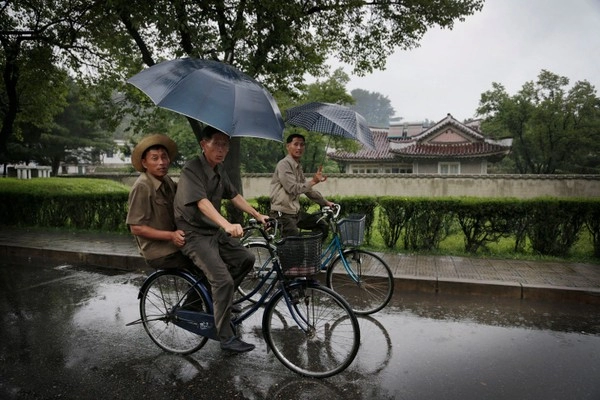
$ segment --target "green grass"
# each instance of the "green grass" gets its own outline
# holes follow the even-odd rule
[[[124,192],[129,192],[130,188],[126,185],[111,180],[103,179],[77,178],[50,177],[52,178],[38,178],[25,180],[14,178],[4,178],[0,179],[0,193],[30,193],[54,195],[63,194],[92,193],[96,192],[101,193]]]
[[[440,255],[468,257],[523,260],[544,261],[562,261],[588,263],[600,265],[600,259],[593,256],[593,244],[589,232],[584,227],[578,240],[571,250],[567,257],[555,257],[536,254],[528,242],[523,252],[514,252],[514,238],[502,238],[498,242],[489,244],[486,249],[480,249],[476,254],[468,253],[464,250],[464,239],[461,233],[453,233],[440,242],[439,249],[428,251],[407,251],[402,246],[402,236],[399,240],[394,249],[390,249],[385,246],[376,226],[374,226],[370,243],[364,247],[374,251],[398,253],[432,255]]]
[[[588,230],[584,227],[578,240],[566,257],[555,257],[537,254],[531,247],[529,243],[526,243],[525,248],[522,252],[514,252],[515,238],[502,238],[498,242],[489,244],[486,248],[480,249],[476,254],[465,252],[464,236],[460,230],[455,228],[450,235],[445,238],[441,241],[438,249],[430,250],[409,251],[403,248],[403,237],[400,237],[395,248],[391,249],[386,246],[377,227],[378,216],[376,209],[372,230],[372,235],[369,243],[362,246],[377,252],[451,256],[484,258],[507,259],[540,261],[575,262],[598,264],[600,265],[600,258],[592,256],[594,252],[592,239]]]

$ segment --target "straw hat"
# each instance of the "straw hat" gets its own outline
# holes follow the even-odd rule
[[[164,146],[167,150],[170,159],[173,160],[177,154],[177,144],[167,136],[162,134],[154,134],[145,137],[136,145],[132,153],[131,160],[132,164],[137,171],[144,173],[145,169],[142,164],[142,155],[148,148],[157,145]]]

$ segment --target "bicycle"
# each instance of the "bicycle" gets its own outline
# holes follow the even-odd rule
[[[341,209],[340,204],[336,204],[332,207],[325,207],[321,209],[322,216],[329,224],[333,237],[320,256],[320,270],[326,273],[326,285],[344,298],[356,314],[365,315],[376,313],[385,307],[392,298],[394,287],[394,279],[391,269],[379,256],[371,252],[358,248],[362,243],[364,236],[365,216],[345,218],[338,220]],[[262,239],[246,235],[242,238],[243,244],[255,254],[255,263],[254,268],[240,285],[238,291],[244,299],[255,301],[263,292],[253,290],[264,276],[268,274],[271,267],[270,258],[273,251],[277,246],[276,233]]]
[[[340,295],[309,277],[318,271],[318,257],[320,253],[321,241],[320,236],[290,238],[271,254],[272,269],[255,287],[251,295],[261,290],[263,294],[253,304],[231,320],[234,330],[264,305],[262,328],[264,339],[278,360],[291,370],[304,376],[326,378],[341,372],[349,366],[356,356],[360,343],[360,330],[357,318],[345,300]],[[141,323],[153,342],[168,353],[190,354],[202,348],[209,339],[218,340],[214,324],[212,299],[209,292],[203,283],[187,271],[167,269],[154,272],[144,282],[139,292],[141,319],[130,324]],[[268,236],[264,228],[255,220],[251,220],[245,231],[258,231],[266,241]],[[306,249],[306,254],[297,252]]]

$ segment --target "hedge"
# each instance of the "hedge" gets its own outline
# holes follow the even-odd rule
[[[0,221],[6,225],[52,227],[114,231],[127,231],[125,221],[129,189],[127,186],[112,181],[91,179],[40,178],[28,180],[19,180],[11,178],[0,179],[0,195],[3,203],[0,209]]]
[[[529,242],[533,251],[541,255],[562,256],[567,255],[584,230],[588,231],[592,241],[594,257],[600,257],[600,199],[574,199],[540,198],[527,200],[488,198],[426,198],[353,196],[349,197],[330,197],[331,201],[342,204],[342,217],[354,214],[366,214],[366,245],[370,243],[375,228],[380,234],[386,247],[390,249],[397,249],[400,245],[406,250],[436,250],[443,239],[454,230],[461,232],[464,240],[464,250],[469,253],[476,253],[503,238],[514,238],[514,251],[523,251],[525,242]],[[0,179],[0,194],[3,203],[0,209],[0,222],[5,225],[59,227],[113,231],[128,231],[125,223],[129,187],[109,180],[77,178],[40,178],[28,180]],[[250,200],[262,214],[268,214],[270,201],[266,195]],[[314,210],[316,206],[303,196],[301,205],[305,211]],[[226,216],[231,205],[225,201],[223,209]]]

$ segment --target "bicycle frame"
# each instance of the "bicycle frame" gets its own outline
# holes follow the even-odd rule
[[[178,270],[177,272],[190,278],[194,283],[184,294],[172,311],[175,317],[173,323],[191,332],[213,339],[218,340],[214,322],[212,298],[205,285],[193,275],[186,271]],[[260,282],[247,297],[253,296],[265,285],[269,285],[258,300],[248,309],[231,319],[231,324],[236,327],[257,311],[273,297],[282,292],[291,315],[299,328],[309,333],[310,327],[307,319],[299,313],[289,294],[288,289],[299,285],[307,279],[298,278],[290,279],[285,277],[282,270],[274,248],[269,247],[272,255],[271,260],[273,267],[262,277]],[[209,312],[193,311],[181,308],[183,299],[194,289],[198,289],[208,301]],[[260,230],[268,243],[269,239],[257,225],[249,228]],[[146,286],[146,282],[140,290],[138,297]],[[267,322],[263,318],[263,325]],[[160,270],[153,273],[158,274]]]
[[[336,255],[339,255],[340,258],[348,275],[351,277],[354,282],[359,282],[360,278],[349,265],[346,259],[343,255],[343,247],[339,238],[339,235],[335,232],[332,239],[326,248],[321,255],[321,271],[326,271],[329,265]]]
[[[303,331],[309,332],[309,323],[297,310],[297,308],[290,297],[287,287],[292,288],[299,285],[307,279],[295,278],[291,280],[284,275],[275,252],[275,249],[269,246],[270,251],[272,256],[270,260],[273,266],[261,279],[258,285],[242,299],[250,298],[259,291],[264,285],[269,284],[268,288],[252,306],[247,311],[243,312],[233,319],[232,322],[235,326],[241,323],[266,303],[280,292],[283,292],[287,307],[293,319]],[[276,289],[274,288],[279,284],[280,288]],[[266,322],[263,318],[263,324]],[[270,279],[272,281],[267,283]]]
[[[337,217],[331,209],[324,209],[323,214],[327,219],[333,236],[330,242],[322,253],[321,258],[321,271],[326,271],[328,267],[337,254],[340,258],[346,271],[353,281],[358,283],[361,279],[359,277],[350,266],[343,254],[344,247],[341,242],[340,237],[339,230],[337,226]]]

